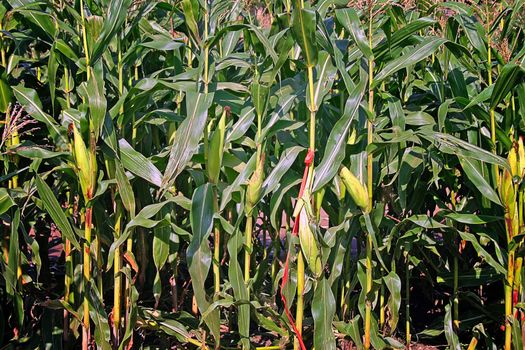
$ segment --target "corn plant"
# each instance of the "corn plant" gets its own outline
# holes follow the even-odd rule
[[[394,349],[447,344],[446,348],[523,348],[524,291],[523,260],[525,137],[524,1],[406,1],[390,0],[264,1],[206,0],[133,1],[129,0],[52,1],[4,0],[0,4],[0,110],[1,116],[0,231],[0,347],[5,348],[64,348],[101,349],[164,348],[319,349],[323,348]]]

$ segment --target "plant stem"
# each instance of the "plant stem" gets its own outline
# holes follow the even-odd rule
[[[279,230],[275,231],[275,236],[272,241],[273,252],[273,256],[271,270],[271,279],[272,283],[274,282],[277,275],[277,273],[279,269],[279,253],[280,249],[279,236]]]
[[[217,224],[214,229],[214,256],[213,263],[214,285],[214,300],[218,299],[220,291],[220,251],[221,245],[220,247],[221,236],[219,228]],[[214,186],[214,195],[215,199],[214,203],[215,209],[218,213],[218,196],[216,188]]]
[[[367,280],[366,291],[367,295],[371,291],[372,287],[373,274],[372,267],[372,237],[368,235],[366,243],[366,282]],[[370,301],[367,298],[365,309],[365,335],[364,348],[367,350],[370,348],[371,310],[372,306]],[[369,203],[373,203],[373,155],[370,153],[367,154],[367,187],[369,199]],[[373,83],[373,75],[374,61],[371,57],[368,61],[368,68],[369,88],[368,108],[370,113],[373,114],[374,108],[374,91],[372,87]],[[373,122],[367,119],[367,145],[370,145],[373,141]],[[370,49],[372,49],[372,12],[373,10],[371,6],[369,9],[369,21],[368,36]]]
[[[380,318],[379,323],[380,329],[383,329],[385,321],[385,290],[384,283],[381,283],[380,291],[380,295],[379,299],[380,303]],[[383,269],[381,269],[381,276],[383,273]]]
[[[476,336],[473,336],[470,343],[469,344],[468,348],[466,349],[469,350],[475,350],[477,346],[478,340]]]
[[[406,261],[405,280],[405,302],[406,324],[406,331],[405,329],[406,337],[405,335],[406,339],[407,348],[410,348],[411,339],[410,322],[410,263],[409,254],[407,253]]]
[[[505,350],[511,350],[512,338],[512,330],[511,319],[513,315],[512,312],[512,297],[514,274],[514,251],[510,251],[508,254],[508,258],[507,279],[505,286]]]
[[[371,319],[371,302],[368,298],[368,294],[372,288],[373,277],[372,272],[372,237],[369,235],[367,235],[366,244],[366,297],[365,304],[365,334],[364,349],[370,349],[370,341]]]
[[[304,313],[304,297],[305,269],[304,258],[301,250],[298,255],[297,262],[297,298],[296,321],[296,326],[301,336],[302,334],[302,329]],[[308,65],[307,70],[309,85],[310,107],[309,139],[309,147],[311,152],[315,152],[315,135],[316,113],[317,107],[315,101],[314,86],[313,67],[309,66]],[[313,178],[314,163],[312,162],[309,167],[308,172],[308,180]],[[294,349],[298,350],[300,345],[297,337],[294,341]],[[309,185],[310,187],[313,181],[309,181]],[[298,218],[296,218],[296,224],[298,224]]]
[[[246,284],[248,284],[250,277],[250,271],[251,257],[250,253],[252,249],[252,237],[253,221],[253,217],[251,213],[246,216],[245,237],[245,244],[246,248],[245,250],[244,273],[244,279]]]
[[[493,83],[492,72],[492,65],[491,42],[491,36],[488,31],[487,40],[487,62],[488,84],[491,87]],[[494,108],[490,108],[490,112],[491,134],[492,150],[495,155],[497,153],[496,140],[496,130],[495,113]],[[495,163],[493,167],[494,174],[494,178],[497,186],[499,186],[499,168]]]
[[[316,115],[317,107],[315,99],[314,84],[313,67],[307,67],[309,86],[310,104],[311,102],[310,111],[309,136],[309,147],[312,152],[316,151],[315,150],[315,139],[316,119]],[[308,178],[311,179],[313,178],[314,162],[310,163]],[[311,185],[314,182],[310,180],[309,184]]]
[[[101,298],[103,295],[103,278],[102,274],[103,268],[102,261],[101,244],[100,235],[96,235],[96,232],[95,234],[96,238],[95,236],[96,242],[95,240],[96,252],[97,274],[97,285]]]
[[[114,268],[114,295],[113,318],[113,331],[116,345],[120,345],[120,333],[121,311],[121,303],[122,281],[121,277],[120,272],[122,265],[121,251],[119,246],[115,249]],[[120,236],[122,223],[123,213],[121,202],[117,200],[116,205],[116,215],[114,231],[115,229],[115,239],[118,239]]]
[[[218,296],[220,292],[220,231],[218,227],[215,227],[214,236],[214,257],[213,266],[214,280],[215,294],[214,298],[218,298]]]
[[[453,270],[454,275],[453,286],[453,323],[456,331],[460,330],[459,329],[459,297],[458,293],[459,275],[459,260],[456,254],[453,261]],[[454,242],[456,247],[458,246],[456,237],[454,237]]]
[[[83,350],[87,350],[89,345],[90,339],[90,322],[89,313],[88,290],[88,285],[91,278],[91,259],[90,255],[91,235],[92,213],[92,208],[89,202],[86,204],[85,221],[85,240],[83,252],[83,273],[84,281],[83,320],[83,333],[82,346]]]
[[[65,284],[64,291],[64,300],[68,303],[70,303],[70,295],[71,293],[70,288],[72,280],[73,268],[72,258],[71,253],[71,242],[67,239],[65,239],[64,249],[65,255],[65,275],[64,286]],[[65,308],[64,313],[64,325],[63,336],[64,342],[67,342],[69,338],[69,313]]]
[[[85,22],[84,7],[84,2],[85,1],[81,0],[80,1],[81,22],[83,45],[85,54],[86,68],[87,79],[89,82],[91,74],[90,69],[90,63],[88,47],[87,39],[87,35]]]
[[[4,68],[7,68],[6,61],[6,54],[4,46],[3,28],[3,24],[1,20],[0,21],[0,49],[1,63]]]
[[[459,282],[459,260],[458,256],[459,252],[459,245],[457,232],[454,232],[453,237],[453,243],[454,247],[458,248],[458,254],[454,254],[453,265],[453,323],[456,331],[460,330],[459,329],[459,292],[458,288]],[[456,193],[452,189],[450,194],[451,200],[452,210],[456,211]],[[449,223],[452,228],[454,228],[454,223],[450,219]]]
[[[300,336],[302,332],[304,309],[304,299],[303,292],[304,294],[305,276],[305,266],[303,257],[301,252],[299,252],[297,260],[297,297],[296,320],[296,326]],[[299,339],[298,341],[297,336],[294,340],[294,350],[300,349]]]

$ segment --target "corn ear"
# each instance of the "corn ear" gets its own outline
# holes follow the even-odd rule
[[[523,137],[520,137],[518,141],[518,145],[519,165],[519,176],[522,177],[525,175],[525,149],[523,141]]]
[[[340,178],[342,177],[337,177],[337,179],[336,179],[339,190],[337,196],[339,201],[343,202],[346,194],[346,188],[342,179]]]
[[[515,203],[516,197],[512,174],[506,168],[503,172],[503,175],[501,179],[500,191],[500,195],[504,206],[510,218],[514,217],[515,213]]]
[[[309,267],[312,272],[317,279],[322,273],[322,267],[321,260],[317,243],[313,232],[309,224],[308,215],[304,206],[299,215],[299,228],[298,232],[300,243],[301,249]]]
[[[208,175],[210,182],[215,184],[219,181],[220,170],[222,163],[224,143],[225,133],[226,117],[227,111],[225,107],[216,129],[213,134],[211,141],[209,145],[209,150],[207,160],[207,167]]]
[[[94,191],[94,178],[93,173],[96,173],[96,160],[92,159],[93,157],[88,150],[84,142],[80,133],[77,128],[73,124],[74,146],[74,156],[79,177],[82,191],[85,199],[87,201],[91,199]]]
[[[356,143],[357,139],[357,132],[356,128],[353,128],[350,133],[348,137],[347,144],[352,145],[354,145]]]
[[[349,169],[342,165],[340,172],[340,176],[348,192],[357,206],[359,206],[364,213],[370,212],[371,208],[367,189],[361,182]]]
[[[511,148],[508,155],[508,161],[510,165],[511,171],[512,176],[518,176],[519,174],[519,168],[520,166],[518,158],[518,148],[516,144],[514,144]]]
[[[245,210],[248,215],[251,214],[254,207],[257,203],[259,199],[261,191],[264,178],[264,163],[265,157],[263,153],[261,158],[248,184],[246,192]]]
[[[317,214],[316,220],[319,221],[320,219],[321,212],[323,200],[326,192],[325,188],[322,188],[322,189],[316,192],[314,196],[315,196],[315,200],[314,200],[316,211],[315,209],[316,216]]]

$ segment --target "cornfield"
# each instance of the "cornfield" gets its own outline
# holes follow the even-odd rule
[[[525,1],[349,0],[0,0],[0,156],[3,164],[0,174],[0,349],[404,349],[524,349],[525,337],[525,180]]]

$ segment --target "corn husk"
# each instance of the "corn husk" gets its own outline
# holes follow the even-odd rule
[[[371,208],[369,201],[368,192],[366,187],[349,169],[342,165],[340,172],[340,176],[348,192],[358,207],[360,207],[363,212],[370,212]]]
[[[299,215],[298,221],[299,225],[298,233],[300,242],[301,249],[309,268],[315,276],[315,277],[319,277],[322,273],[322,267],[320,255],[319,250],[315,236],[309,224],[308,215],[306,209],[304,206]]]
[[[523,137],[520,137],[518,141],[518,145],[519,165],[519,176],[521,177],[525,176],[525,149],[523,139]]]
[[[83,140],[81,135],[76,126],[73,126],[74,144],[74,157],[82,191],[85,199],[90,200],[94,193],[96,174],[96,161],[89,152]]]
[[[246,192],[245,210],[248,215],[251,214],[252,210],[259,200],[260,195],[264,178],[264,154],[263,154],[248,184]]]
[[[207,167],[208,175],[210,182],[215,184],[218,182],[222,163],[225,133],[226,117],[226,111],[224,111],[214,132],[210,143],[209,144],[209,149],[207,161]]]

